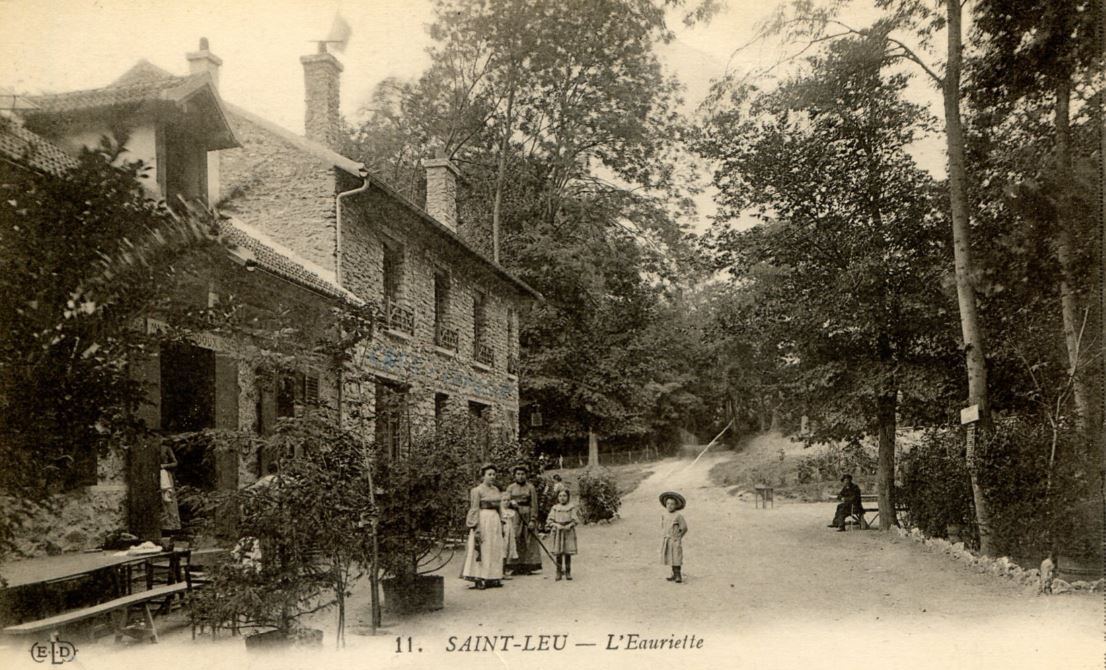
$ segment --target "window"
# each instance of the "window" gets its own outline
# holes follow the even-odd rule
[[[509,410],[505,412],[506,417],[506,421],[503,427],[505,440],[508,441],[512,440],[518,437],[518,412],[513,410]]]
[[[403,245],[386,239],[384,243],[383,278],[385,318],[388,329],[414,334],[414,315],[410,309],[401,304],[404,296],[404,250]]]
[[[513,308],[508,308],[507,313],[506,325],[507,329],[507,373],[517,375],[519,365],[518,356],[517,313]]]
[[[474,342],[483,342],[486,323],[486,295],[481,291],[478,290],[474,292],[473,307],[473,321],[474,327],[473,336]]]
[[[398,302],[402,296],[403,285],[404,255],[402,245],[391,241],[384,241],[383,276],[384,296],[385,302]]]
[[[469,428],[475,436],[481,451],[480,454],[481,459],[485,459],[490,448],[491,437],[490,416],[489,405],[473,401],[469,401]]]
[[[473,307],[473,357],[476,362],[490,367],[493,362],[492,349],[486,340],[487,310],[487,299],[485,294],[478,290],[474,292]]]
[[[400,456],[407,441],[408,423],[407,387],[389,380],[378,379],[375,385],[375,437],[378,451],[386,458],[394,459]]]
[[[276,426],[277,419],[294,417],[302,414],[303,407],[314,407],[320,405],[319,390],[319,374],[311,372],[282,372],[274,376],[264,371],[257,370],[257,406],[255,430],[258,434],[265,435],[272,433]]]
[[[161,393],[161,428],[168,432],[191,432],[215,427],[215,389],[216,357],[214,351],[186,343],[170,343],[162,345],[160,357]]]
[[[177,206],[179,197],[188,200],[198,200],[207,203],[207,153],[202,142],[173,126],[163,126],[162,134],[163,141],[158,163],[159,178],[163,175],[163,194],[169,206]]]
[[[450,312],[450,280],[449,275],[443,272],[436,272],[434,276],[434,308],[435,344],[440,347],[452,350],[457,350],[459,340],[457,331],[451,327]]]
[[[434,399],[434,415],[435,429],[440,432],[447,417],[449,395],[442,393],[436,393]]]

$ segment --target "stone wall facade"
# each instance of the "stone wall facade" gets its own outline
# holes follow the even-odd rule
[[[38,507],[21,528],[15,540],[14,557],[23,558],[79,551],[99,547],[112,531],[126,526],[126,487],[124,473],[124,455],[118,450],[98,459],[97,485],[81,487],[54,497],[48,506]]]
[[[264,232],[277,242],[295,251],[307,260],[332,272],[335,266],[336,223],[334,167],[314,156],[301,152],[282,138],[246,116],[230,110],[228,119],[243,147],[219,152],[222,200],[219,209]]]
[[[518,355],[518,312],[524,299],[519,289],[420,220],[418,214],[376,187],[348,202],[349,215],[343,214],[342,278],[344,286],[363,299],[381,304],[384,299],[384,259],[386,246],[402,250],[402,278],[399,291],[399,303],[414,313],[414,333],[388,328],[379,329],[369,347],[363,353],[364,364],[371,373],[406,387],[412,422],[433,425],[439,395],[446,395],[445,418],[461,418],[468,415],[471,403],[484,407],[485,416],[497,436],[518,436],[518,378],[508,370],[508,359]],[[449,305],[442,320],[459,335],[455,350],[436,343],[435,275],[448,278]],[[479,291],[485,298],[483,342],[491,348],[491,365],[476,362],[474,298]],[[350,389],[351,401],[356,396],[364,407],[373,407],[372,388]]]

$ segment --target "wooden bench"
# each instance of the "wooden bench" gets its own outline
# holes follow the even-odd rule
[[[880,513],[878,494],[861,494],[861,501],[862,509],[860,513],[854,513],[849,516],[858,523],[856,524],[862,529],[868,529],[878,521]],[[895,509],[896,513],[905,513],[908,511],[905,505],[901,503],[895,503]],[[870,522],[864,516],[869,513],[875,513]]]
[[[149,603],[161,599],[169,599],[177,594],[186,592],[189,588],[188,582],[178,582],[127,595],[99,604],[34,621],[22,623],[4,628],[3,633],[7,635],[32,635],[49,633],[51,638],[56,638],[59,630],[65,626],[106,614],[111,616],[116,641],[121,640],[124,634],[142,638],[149,638],[154,643],[159,642]],[[127,629],[127,620],[130,608],[142,606],[145,628],[137,630]]]

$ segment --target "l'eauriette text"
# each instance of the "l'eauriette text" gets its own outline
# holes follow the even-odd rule
[[[634,633],[615,634],[609,633],[603,646],[591,641],[580,641],[570,644],[568,634],[502,635],[485,635],[449,636],[445,652],[497,652],[520,651],[562,651],[570,647],[596,647],[609,651],[665,650],[682,650],[703,649],[704,639],[694,634],[672,634],[666,637],[652,637]]]

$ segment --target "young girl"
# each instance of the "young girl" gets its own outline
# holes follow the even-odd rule
[[[510,493],[504,492],[502,498],[500,506],[500,514],[503,521],[505,538],[506,538],[505,560],[509,562],[514,559],[518,559],[518,545],[517,541],[518,525],[520,522],[519,513],[509,505],[512,499]]]
[[[662,516],[662,558],[664,564],[672,566],[672,575],[665,580],[679,583],[683,582],[681,572],[683,559],[682,540],[688,529],[686,521],[679,512],[687,503],[681,494],[673,492],[665,492],[660,495],[660,501],[667,511]]]
[[[566,489],[562,489],[557,494],[558,502],[551,507],[548,517],[548,524],[551,532],[550,539],[550,551],[554,554],[557,565],[556,580],[560,581],[563,575],[565,579],[572,581],[571,566],[571,556],[577,552],[577,542],[575,528],[578,522],[576,506],[570,503],[570,492]]]

